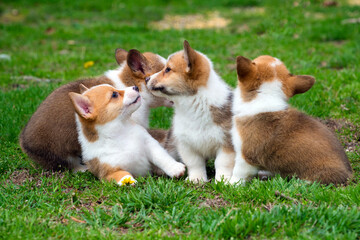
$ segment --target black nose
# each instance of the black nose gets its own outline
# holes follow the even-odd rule
[[[146,77],[145,80],[146,85],[150,79],[150,77]]]
[[[138,92],[139,92],[139,88],[136,86],[134,86],[133,89]]]

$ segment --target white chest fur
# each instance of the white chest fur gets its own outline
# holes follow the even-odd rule
[[[192,96],[179,96],[172,99],[175,105],[174,126],[174,133],[177,140],[191,147],[196,152],[206,158],[215,157],[217,152],[224,142],[224,131],[220,126],[215,124],[213,118],[211,110],[211,106],[216,107],[220,107],[226,104],[230,91],[228,87],[212,69],[208,82],[206,87],[201,87],[196,95]]]
[[[99,159],[100,163],[106,163],[113,167],[117,167],[130,172],[135,176],[143,176],[150,172],[150,166],[146,145],[146,138],[144,137],[147,133],[143,127],[131,122],[119,126],[118,119],[100,126],[97,126],[96,129],[99,134],[99,138],[93,142],[89,142],[80,129],[79,134],[79,140],[82,147],[83,157],[83,161],[86,162],[95,158]],[[78,128],[79,128],[80,124],[77,116],[76,116]]]

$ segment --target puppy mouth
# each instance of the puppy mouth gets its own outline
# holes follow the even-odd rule
[[[161,93],[169,96],[176,95],[175,93],[168,91],[165,87],[161,86],[159,87],[152,87],[151,90],[157,92],[155,91],[161,92]]]
[[[140,94],[133,102],[128,105],[131,105],[137,103],[140,99],[140,97],[141,99]]]

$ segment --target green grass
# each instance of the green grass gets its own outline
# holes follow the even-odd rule
[[[359,145],[347,153],[355,172],[354,181],[346,187],[323,186],[316,184],[308,184],[298,180],[287,180],[277,177],[269,181],[254,180],[241,188],[211,182],[203,185],[194,185],[184,181],[153,177],[141,178],[137,186],[120,188],[114,184],[100,181],[89,173],[52,173],[41,170],[22,153],[18,144],[19,133],[43,99],[60,85],[80,78],[101,75],[105,70],[115,68],[116,64],[113,54],[115,48],[136,49],[155,52],[165,57],[181,48],[183,40],[187,39],[194,48],[208,55],[218,72],[228,84],[235,87],[236,81],[234,66],[236,56],[241,55],[252,58],[265,54],[276,56],[283,61],[294,74],[309,74],[316,77],[317,83],[308,93],[294,97],[291,101],[292,105],[313,116],[323,119],[345,119],[353,125],[337,132],[345,147],[347,142],[359,143],[360,119],[360,24],[342,24],[343,20],[360,17],[360,6],[349,6],[346,1],[340,1],[336,7],[324,7],[323,1],[264,1],[256,0],[238,1],[232,0],[138,1],[40,1],[1,1],[0,6],[0,54],[9,54],[12,61],[0,60],[0,239],[86,239],[149,239],[162,238],[205,239],[232,238],[273,239],[357,239],[360,234],[360,150]],[[165,15],[205,14],[216,10],[222,16],[233,21],[224,29],[183,30],[159,30],[151,28],[149,22],[162,20]],[[151,127],[168,128],[171,124],[172,109],[159,108],[151,112]],[[85,69],[82,64],[90,60],[95,62],[93,67]],[[25,75],[50,80],[46,81],[29,80]],[[209,171],[213,178],[213,167],[210,161]]]

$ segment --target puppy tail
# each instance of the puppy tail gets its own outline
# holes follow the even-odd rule
[[[318,171],[312,180],[313,181],[318,181],[323,184],[327,185],[332,184],[337,185],[344,184],[342,185],[347,185],[349,181],[352,177],[352,173],[347,169],[337,168],[329,168],[331,169],[326,169]]]

